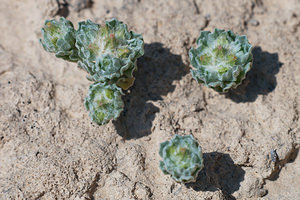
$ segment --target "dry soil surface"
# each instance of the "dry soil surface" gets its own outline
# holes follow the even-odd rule
[[[110,200],[151,199],[155,200],[188,199],[300,199],[300,162],[298,154],[300,141],[300,127],[299,118],[300,106],[300,0],[294,0],[152,0],[74,0],[0,0],[0,184],[0,199],[97,199]],[[127,24],[131,30],[143,34],[145,45],[145,55],[138,60],[139,70],[135,73],[136,82],[124,98],[126,107],[120,118],[103,126],[99,126],[91,122],[83,103],[90,83],[85,77],[85,73],[74,64],[65,62],[44,51],[38,41],[41,36],[40,30],[45,19],[64,16],[75,23],[82,20],[90,19],[100,24],[114,16]],[[226,94],[220,94],[194,81],[189,73],[190,63],[187,55],[190,48],[195,46],[195,41],[201,30],[211,30],[215,28],[230,29],[237,33],[246,35],[253,46],[254,64],[242,85]],[[181,185],[162,173],[158,166],[160,158],[158,154],[159,143],[171,138],[175,134],[192,134],[200,143],[204,152],[205,168],[200,172],[196,183]],[[272,160],[270,152],[276,150],[278,157]]]

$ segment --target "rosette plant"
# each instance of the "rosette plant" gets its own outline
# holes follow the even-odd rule
[[[101,82],[97,82],[89,86],[89,88],[88,95],[85,100],[85,105],[88,110],[93,114],[89,116],[91,117],[93,121],[98,122],[108,121],[113,118],[117,118],[122,110],[124,105],[122,100],[121,95],[123,95],[122,89],[118,87],[114,84],[106,84]]]
[[[55,53],[56,57],[61,58],[62,58],[68,61],[77,62],[79,59],[75,45],[76,40],[75,39],[75,30],[72,23],[64,18],[60,18],[60,20],[58,21],[51,19],[53,20],[46,20],[43,28],[42,29],[42,35],[44,40],[40,40],[42,45],[46,51],[53,53]]]
[[[97,24],[89,20],[80,22],[78,30],[74,30],[73,23],[61,17],[59,21],[53,20],[46,20],[44,27],[42,29],[42,33],[43,39],[39,40],[46,51],[53,53],[58,57],[73,62],[78,62],[79,67],[88,73],[87,78],[94,82],[89,88],[88,96],[85,100],[85,105],[92,120],[101,125],[106,123],[112,119],[116,119],[122,111],[124,106],[121,96],[123,95],[122,89],[126,90],[131,87],[134,82],[133,72],[137,69],[137,58],[141,57],[144,53],[144,44],[142,35],[128,30],[126,24],[115,19],[107,20],[104,25]]]
[[[198,143],[193,137],[192,135],[181,136],[176,134],[170,141],[166,141],[160,144],[159,156],[160,155],[164,161],[160,161],[159,166],[161,170],[162,170],[164,174],[170,174],[173,179],[177,182],[184,183],[195,182],[198,174],[204,166],[202,152],[201,148]]]
[[[252,47],[249,43],[246,36],[241,36],[234,34],[231,30],[227,31],[218,29],[215,29],[213,33],[206,31],[202,31],[197,41],[197,48],[190,48],[189,55],[191,65],[195,68],[191,70],[192,76],[197,82],[202,83],[211,88],[219,92],[227,92],[231,88],[237,87],[245,77],[247,72],[251,69],[253,60]]]
[[[90,75],[89,79],[98,82],[106,82],[115,83],[120,87],[126,90],[132,85],[134,80],[133,73],[136,69],[136,62],[137,58],[143,55],[143,39],[140,34],[136,34],[127,30],[127,26],[115,19],[106,21],[105,25],[101,26],[89,20],[85,22],[79,22],[79,27],[76,33],[76,46],[78,50],[79,57],[83,58],[79,62],[79,66],[86,70]]]

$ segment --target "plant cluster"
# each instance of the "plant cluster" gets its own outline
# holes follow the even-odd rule
[[[45,50],[52,53],[55,53],[56,57],[69,61],[78,63],[79,67],[88,73],[87,79],[94,82],[89,88],[88,95],[85,100],[85,105],[92,120],[101,125],[106,124],[109,120],[117,118],[123,110],[124,104],[122,100],[123,90],[126,90],[133,85],[135,79],[133,74],[137,67],[137,59],[144,54],[144,44],[142,35],[127,30],[127,25],[115,19],[107,20],[104,25],[97,24],[89,20],[78,23],[79,27],[75,30],[72,22],[61,17],[59,21],[53,20],[46,20],[42,32],[43,37],[40,41]]]
[[[87,78],[93,82],[90,87],[84,104],[88,111],[92,121],[102,125],[112,119],[116,119],[123,110],[124,104],[122,100],[123,90],[126,90],[133,85],[135,79],[133,74],[137,67],[137,59],[144,54],[143,48],[144,44],[142,36],[131,31],[129,32],[126,25],[116,19],[107,20],[104,25],[97,24],[89,20],[80,22],[76,31],[72,23],[64,18],[60,18],[60,21],[52,20],[46,20],[45,24],[42,30],[43,37],[40,41],[45,50],[52,53],[55,53],[56,57],[72,62],[77,62],[79,67],[88,73]],[[237,87],[242,81],[252,66],[253,56],[251,51],[252,47],[249,43],[246,36],[235,35],[232,31],[228,31],[215,29],[213,33],[206,31],[202,31],[197,41],[197,48],[191,48],[189,52],[190,61],[194,69],[191,70],[192,75],[195,80],[219,92],[225,92],[232,88]],[[160,144],[159,154],[163,159],[159,165],[164,174],[170,174],[175,181],[182,183],[194,182],[204,165],[201,148],[196,140],[190,135],[183,136],[175,135],[170,141],[166,141]]]

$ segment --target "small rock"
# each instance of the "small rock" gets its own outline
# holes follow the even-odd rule
[[[278,156],[276,150],[275,148],[275,150],[271,150],[270,155],[271,153],[271,158],[272,162],[276,162],[278,160]]]
[[[250,25],[254,26],[258,26],[259,25],[259,21],[258,21],[255,19],[250,19],[249,22]]]

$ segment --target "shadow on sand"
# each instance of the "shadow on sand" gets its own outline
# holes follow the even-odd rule
[[[188,69],[183,63],[180,55],[172,54],[168,48],[164,48],[162,43],[152,43],[150,44],[145,44],[145,55],[138,60],[138,69],[134,75],[136,78],[135,83],[128,93],[123,98],[125,105],[124,111],[122,112],[120,117],[115,121],[113,121],[116,127],[118,134],[122,136],[125,139],[129,139],[138,138],[149,135],[151,132],[152,123],[155,117],[155,113],[159,112],[159,108],[153,105],[150,101],[155,101],[162,100],[162,97],[175,90],[175,85],[172,84],[174,80],[179,80],[190,71]]]
[[[196,183],[187,183],[185,187],[192,188],[196,191],[212,191],[221,190],[224,195],[227,199],[235,199],[231,194],[239,189],[241,181],[245,180],[244,179],[245,172],[239,165],[235,165],[229,154],[225,154],[216,152],[212,152],[203,154],[204,164],[204,168],[200,171]]]

